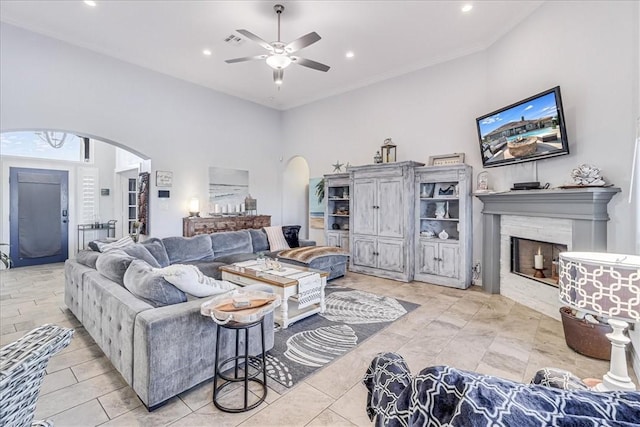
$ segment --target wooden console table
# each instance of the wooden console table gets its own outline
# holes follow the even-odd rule
[[[244,229],[260,229],[271,225],[271,215],[254,215],[252,216],[230,216],[208,217],[189,217],[183,218],[183,237],[189,237],[201,234],[208,234],[218,232],[243,230]]]

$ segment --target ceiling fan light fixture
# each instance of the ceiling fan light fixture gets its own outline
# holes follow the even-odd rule
[[[292,59],[288,55],[284,54],[274,54],[267,57],[266,61],[268,65],[272,68],[276,70],[283,69],[287,67],[292,63]]]
[[[283,84],[283,80],[284,70],[282,69],[278,69],[273,71],[274,82],[278,87],[282,85]]]

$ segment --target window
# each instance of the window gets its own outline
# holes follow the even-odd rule
[[[55,148],[47,142],[43,132],[8,132],[0,134],[0,153],[4,156],[13,156],[24,157],[81,162],[83,158],[83,139],[76,135],[68,133],[61,148]],[[54,139],[61,139],[63,132],[55,132]]]

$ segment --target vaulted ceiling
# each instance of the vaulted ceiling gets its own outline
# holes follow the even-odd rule
[[[0,1],[0,20],[162,73],[277,109],[287,109],[485,49],[520,23],[540,5],[541,1],[283,1],[151,1],[130,1],[96,0],[93,8],[82,1],[47,1]],[[332,68],[325,73],[294,64],[285,69],[283,84],[279,87],[273,83],[272,69],[262,60],[227,65],[226,59],[264,54],[265,50],[256,43],[237,33],[236,29],[245,29],[270,42],[277,39],[277,19],[273,7],[278,2],[286,7],[281,17],[281,39],[286,43],[315,30],[322,39],[296,54],[328,65]],[[239,36],[241,41],[225,42],[229,35]],[[464,12],[460,9],[467,3],[474,5],[471,11]],[[352,59],[345,56],[348,51],[354,52]],[[203,55],[204,49],[210,50],[210,56]]]

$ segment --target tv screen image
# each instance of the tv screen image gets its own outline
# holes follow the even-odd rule
[[[500,166],[568,154],[569,151],[559,85],[558,86],[483,116],[476,119],[481,154],[484,167]]]

